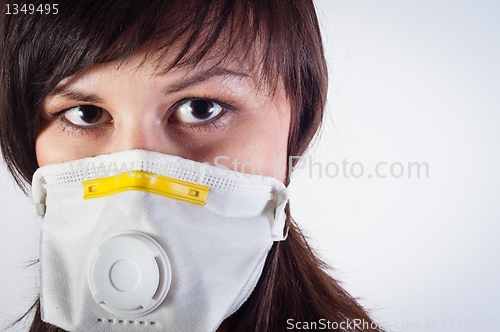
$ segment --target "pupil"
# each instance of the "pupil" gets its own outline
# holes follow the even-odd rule
[[[212,104],[210,101],[202,100],[193,100],[191,106],[193,113],[193,115],[200,119],[204,119],[208,118],[211,114]]]
[[[81,107],[80,105],[79,117],[80,115],[81,119],[88,123],[93,123],[98,121],[100,117],[100,109],[94,106],[90,105],[82,105]]]

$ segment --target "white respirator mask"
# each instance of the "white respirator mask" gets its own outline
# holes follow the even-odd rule
[[[42,221],[41,248],[41,288],[40,295],[42,320],[69,331],[146,331],[176,331],[215,331],[223,321],[238,309],[250,295],[262,272],[266,257],[274,241],[284,241],[285,207],[288,200],[285,185],[274,178],[255,175],[249,175],[173,156],[142,150],[132,150],[41,167],[33,177],[33,198]]]

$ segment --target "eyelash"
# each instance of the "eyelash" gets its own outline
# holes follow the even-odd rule
[[[207,132],[210,131],[214,131],[219,129],[219,125],[221,127],[225,127],[225,123],[220,119],[223,115],[219,116],[210,122],[208,123],[203,123],[195,125],[186,125],[187,130],[200,132],[203,130]]]
[[[218,100],[205,95],[201,96],[196,96],[192,95],[183,98],[172,105],[169,109],[169,119],[174,113],[177,108],[184,103],[188,101],[199,100],[208,100],[212,102],[216,103],[221,106],[223,110],[217,117],[210,121],[197,124],[179,124],[185,129],[190,131],[194,131],[201,132],[202,130],[207,131],[213,131],[225,126],[225,124],[222,120],[222,118],[228,115],[227,112],[235,112],[236,108],[232,106],[233,102],[227,100],[225,101]]]
[[[183,98],[172,105],[168,110],[169,116],[168,114],[169,120],[174,113],[177,107],[188,101],[195,100],[209,100],[221,106],[223,110],[220,115],[206,123],[190,124],[185,124],[179,123],[185,130],[192,131],[201,132],[202,130],[207,132],[217,130],[225,125],[221,118],[225,117],[227,113],[237,111],[233,105],[232,107],[233,102],[227,101],[220,101],[217,99],[211,98],[208,96],[193,96],[195,95]],[[51,114],[52,117],[57,118],[58,123],[63,131],[66,131],[71,134],[92,134],[95,136],[101,136],[107,128],[103,126],[96,126],[82,127],[73,125],[64,119],[63,114],[67,111],[74,107],[88,105],[93,105],[82,103],[64,109]]]
[[[63,115],[66,111],[74,107],[86,105],[92,105],[90,104],[79,104],[53,114],[51,115],[55,118],[57,118],[57,122],[61,129],[61,130],[66,132],[70,134],[79,134],[83,135],[86,134],[90,134],[97,137],[103,134],[106,128],[99,126],[80,127],[80,126],[73,125],[64,120]]]

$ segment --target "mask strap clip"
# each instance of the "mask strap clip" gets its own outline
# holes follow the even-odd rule
[[[272,227],[272,233],[273,241],[282,241],[286,239],[288,235],[288,226],[285,231],[286,220],[287,218],[285,211],[285,208],[290,198],[290,193],[288,188],[286,188],[278,192],[275,212],[275,216],[274,221]]]
[[[36,213],[39,216],[44,216],[46,211],[46,205],[42,203],[35,203]]]
[[[35,212],[37,217],[41,217],[43,218],[46,212],[46,192],[45,188],[46,182],[44,177],[37,171],[33,176],[32,189],[33,190],[32,195],[35,206]]]

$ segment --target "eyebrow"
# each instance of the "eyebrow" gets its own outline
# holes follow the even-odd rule
[[[163,94],[167,94],[179,92],[185,89],[190,86],[198,84],[217,76],[233,76],[243,78],[252,78],[249,74],[238,72],[224,68],[215,66],[205,70],[201,71],[194,74],[190,76],[186,75],[181,81],[182,82],[171,84],[170,86],[163,90]]]
[[[179,92],[189,87],[190,86],[198,84],[217,76],[226,76],[224,77],[232,76],[244,78],[253,78],[248,74],[239,72],[216,66],[214,66],[206,70],[200,71],[190,76],[187,73],[178,83],[174,83],[170,85],[162,91],[163,94],[167,94]],[[51,95],[77,101],[91,103],[105,103],[104,99],[95,94],[82,91],[72,87],[69,85],[62,84],[55,87],[53,91],[49,94]]]
[[[72,100],[77,100],[82,102],[95,103],[104,103],[104,100],[95,94],[83,92],[66,85],[56,86],[56,87],[51,93],[51,95],[62,97]]]

